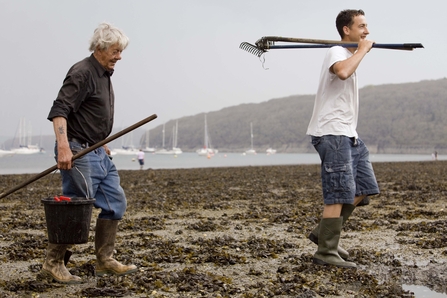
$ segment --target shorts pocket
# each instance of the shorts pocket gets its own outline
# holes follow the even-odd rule
[[[311,143],[315,148],[321,141],[321,137],[319,137],[311,136]]]
[[[356,186],[353,179],[352,172],[350,169],[350,165],[346,163],[338,163],[328,162],[324,164],[324,173],[323,178],[325,181],[325,185],[326,191],[331,192],[347,192],[352,190]]]

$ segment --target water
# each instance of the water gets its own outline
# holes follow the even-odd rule
[[[435,292],[424,286],[412,285],[402,285],[403,289],[406,290],[413,292],[415,298],[446,298],[447,296],[446,294]]]
[[[284,165],[309,164],[320,164],[319,156],[315,153],[303,154],[280,154],[268,155],[264,153],[253,155],[243,155],[240,153],[220,153],[210,158],[199,156],[195,153],[184,153],[176,156],[172,155],[145,154],[145,164],[144,168],[161,169],[197,168],[218,167],[253,166]],[[21,155],[6,156],[0,157],[0,174],[10,174],[39,173],[55,165],[56,163],[52,154],[47,152],[43,154]],[[416,161],[431,161],[431,155],[391,154],[375,154],[370,156],[371,162],[393,162]],[[139,170],[139,165],[136,156],[128,155],[116,155],[112,158],[118,170]],[[447,160],[447,156],[439,155],[438,160]]]

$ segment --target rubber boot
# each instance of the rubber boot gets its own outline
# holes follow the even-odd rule
[[[370,204],[370,200],[368,196],[366,196],[363,200],[358,203],[357,206],[365,206]]]
[[[137,271],[137,267],[134,265],[124,265],[112,258],[114,249],[117,230],[118,220],[110,220],[102,219],[98,218],[96,227],[95,238],[95,252],[97,260],[96,267],[96,276],[102,276],[106,274],[113,274],[119,276],[128,274],[133,273]]]
[[[44,276],[49,277],[60,283],[73,284],[77,284],[82,282],[81,278],[77,276],[71,274],[67,269],[64,264],[64,259],[66,251],[69,245],[67,244],[53,244],[49,243],[47,250],[47,253],[45,261],[42,267],[41,274]]]
[[[343,218],[342,227],[354,210],[356,206],[354,205],[348,204],[344,204],[341,211],[341,214],[340,214]],[[320,227],[320,222],[312,231],[309,235],[308,238],[313,242],[318,245],[318,235]],[[344,260],[348,259],[349,255],[349,253],[339,245],[338,248],[338,253]]]
[[[320,222],[320,228],[318,238],[319,239],[317,252],[313,255],[313,261],[315,264],[326,265],[333,265],[339,267],[352,268],[356,268],[356,264],[352,262],[348,262],[342,259],[338,253],[338,247],[343,220],[343,216],[338,218],[323,218]]]

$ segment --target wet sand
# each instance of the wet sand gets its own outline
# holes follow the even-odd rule
[[[60,179],[49,175],[0,201],[0,297],[273,297],[413,297],[412,293],[403,289],[402,285],[423,285],[436,292],[447,293],[447,161],[442,161],[422,162],[373,163],[381,191],[380,195],[372,197],[370,205],[358,207],[344,227],[340,244],[350,252],[350,260],[358,264],[358,270],[314,265],[311,258],[317,247],[306,238],[308,234],[319,220],[322,209],[320,170],[318,165],[163,170],[119,171],[128,199],[128,210],[120,225],[116,248],[116,258],[124,263],[134,263],[140,268],[137,273],[124,277],[94,277],[95,260],[93,243],[95,222],[98,211],[93,211],[89,243],[72,246],[73,254],[67,266],[72,273],[81,276],[85,282],[79,285],[63,285],[44,279],[38,274],[45,256],[47,241],[45,215],[40,199],[60,194]],[[1,175],[0,186],[2,191],[21,183],[34,175]]]

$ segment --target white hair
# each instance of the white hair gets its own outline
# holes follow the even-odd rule
[[[129,38],[119,29],[106,22],[103,22],[96,28],[92,37],[90,41],[90,45],[89,50],[93,53],[98,46],[102,50],[108,49],[111,46],[118,43],[122,50],[126,48],[129,42]]]

